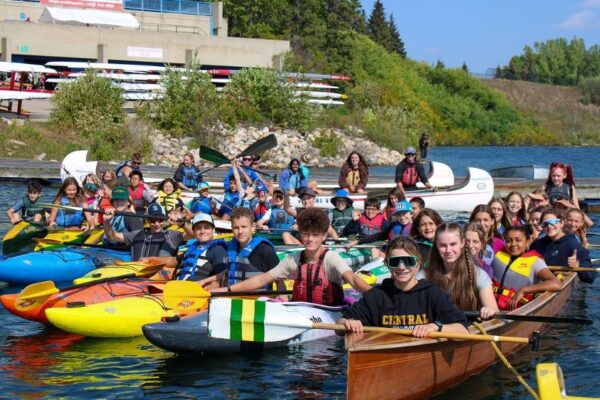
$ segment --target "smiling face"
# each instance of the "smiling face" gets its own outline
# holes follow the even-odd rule
[[[201,221],[194,224],[193,229],[194,236],[199,243],[205,243],[213,239],[214,228],[213,225],[205,221]]]
[[[186,154],[183,158],[183,162],[185,166],[189,166],[188,167],[192,165],[194,160],[189,156],[187,155]]]
[[[350,159],[352,167],[357,168],[359,164],[360,160],[359,156],[357,154],[353,154]]]
[[[435,237],[436,225],[434,221],[430,217],[426,216],[422,216],[420,220],[419,225],[417,229],[421,236],[425,237],[424,238],[432,241]]]
[[[473,222],[480,224],[484,229],[485,232],[489,232],[493,222],[492,217],[491,215],[486,212],[480,212],[475,215]]]
[[[561,186],[563,182],[566,177],[566,172],[563,168],[559,167],[555,167],[551,172],[550,178],[551,178],[552,183],[556,186]]]
[[[531,213],[530,216],[529,221],[534,228],[535,229],[539,232],[541,232],[543,230],[540,224],[542,222],[540,221],[541,215],[542,213],[538,211],[538,212]]]
[[[465,243],[470,254],[476,257],[478,257],[481,252],[483,248],[483,244],[480,238],[478,233],[473,231],[465,231]]]
[[[398,202],[398,197],[394,195],[390,195],[388,198],[388,205],[393,206],[390,208],[395,208],[395,207]]]
[[[563,229],[565,233],[576,233],[583,226],[584,222],[583,218],[580,213],[576,212],[569,212],[566,217],[565,220]]]
[[[519,230],[512,230],[507,233],[505,240],[506,248],[510,256],[519,256],[523,254],[527,250],[528,244],[525,233]]]
[[[29,200],[33,203],[38,200],[41,195],[41,192],[31,191],[32,192],[28,192],[27,197],[28,195]]]
[[[326,239],[327,235],[326,233],[314,232],[310,232],[304,231],[300,233],[300,239],[302,243],[305,247],[305,250],[313,254],[320,249],[324,240]]]
[[[130,179],[130,184],[133,188],[137,188],[140,185],[141,181],[140,177],[137,175],[132,175]]]
[[[563,222],[555,215],[550,213],[551,214],[545,214],[542,220],[541,225],[543,230],[546,234],[551,240],[557,240],[561,238],[564,234],[562,230],[563,226]]]
[[[173,193],[175,190],[174,186],[173,185],[170,181],[168,181],[163,184],[163,192],[168,195],[169,194]]]
[[[396,286],[400,288],[405,287],[409,283],[415,281],[415,276],[418,271],[420,267],[418,264],[413,268],[407,268],[404,264],[400,263],[398,268],[389,268],[393,280]],[[415,256],[402,249],[392,249],[387,258],[394,257],[398,257]]]
[[[516,214],[523,208],[523,204],[519,195],[515,194],[514,194],[507,199],[507,205],[508,209],[512,214]]]
[[[69,184],[65,189],[66,198],[73,199],[76,197],[77,191],[77,186],[74,184]]]
[[[335,204],[336,202],[336,208],[341,211],[345,210],[347,207],[347,200],[344,198],[337,198]]]
[[[437,238],[435,243],[437,250],[438,250],[443,261],[446,266],[454,264],[459,258],[463,249],[465,244],[463,240],[461,240],[460,233],[457,231],[446,231],[440,233]]]
[[[501,203],[497,202],[490,203],[490,207],[492,211],[494,219],[497,222],[501,222],[502,216],[503,218],[504,211]]]
[[[295,160],[290,163],[290,167],[293,172],[295,172],[299,170],[299,165],[298,161]]]
[[[396,214],[396,218],[399,223],[403,225],[407,225],[411,223],[412,223],[412,216],[411,212],[401,212],[403,213],[398,213]]]
[[[303,207],[305,208],[309,208],[314,206],[315,198],[311,196],[307,195],[303,195],[302,197],[301,195],[301,202]]]
[[[246,245],[252,238],[252,223],[248,217],[239,217],[241,218],[236,218],[231,221],[232,229],[234,236],[240,244],[240,246]]]

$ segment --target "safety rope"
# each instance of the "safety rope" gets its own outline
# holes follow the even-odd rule
[[[503,355],[501,351],[498,347],[495,342],[490,342],[492,347],[504,365],[515,375],[517,379],[535,400],[540,400],[538,395],[530,385],[526,382],[524,378],[520,376],[519,372],[511,365],[507,358]],[[487,334],[485,328],[478,323],[473,321],[473,326],[480,330],[482,334]]]

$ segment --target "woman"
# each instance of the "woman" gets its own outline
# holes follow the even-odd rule
[[[572,203],[575,208],[580,208],[576,191],[572,168],[569,164],[565,164],[557,162],[553,162],[549,167],[550,172],[547,181],[542,187],[549,197],[551,205],[554,206],[557,200],[565,199]]]
[[[379,285],[364,293],[362,298],[350,308],[343,309],[343,317],[337,323],[344,324],[346,331],[359,333],[363,331],[363,325],[408,329],[412,329],[412,335],[416,337],[426,337],[430,332],[467,333],[468,323],[463,312],[452,303],[447,293],[431,282],[423,279],[418,280],[417,275],[422,265],[422,259],[415,242],[411,238],[399,237],[391,242],[386,249],[385,262],[390,270],[392,277],[386,279]]]
[[[489,319],[498,311],[491,280],[485,271],[475,265],[473,258],[465,247],[465,238],[460,225],[453,223],[440,225],[437,229],[428,267],[425,273],[426,278],[447,291],[453,303],[463,310],[470,311],[480,311],[481,319]]]
[[[530,249],[536,251],[541,254],[548,265],[570,267],[592,267],[588,250],[579,243],[574,234],[566,234],[563,230],[563,221],[559,218],[554,210],[548,210],[542,213],[541,220],[541,225],[546,235],[531,244]],[[596,272],[578,272],[579,278],[584,282],[591,283],[595,280]]]
[[[341,169],[338,182],[341,189],[346,189],[351,193],[366,193],[366,186],[368,182],[368,176],[369,174],[368,167],[361,154],[356,151],[352,151]]]
[[[492,211],[495,223],[495,235],[499,237],[503,236],[505,230],[511,225],[509,220],[507,216],[507,212],[506,205],[503,199],[498,197],[491,199],[488,203]]]
[[[438,226],[444,223],[443,219],[434,209],[424,208],[417,216],[413,222],[411,229],[410,235],[416,242],[423,260],[423,269],[426,269],[435,236],[435,233]]]
[[[85,231],[94,229],[96,224],[93,214],[87,212],[73,211],[57,207],[53,207],[48,218],[48,227],[55,226],[70,230],[74,230],[81,229]],[[74,177],[69,177],[64,180],[54,200],[53,204],[59,206],[85,207],[85,200],[83,191]],[[88,226],[82,226],[85,220]]]
[[[177,183],[178,187],[183,190],[195,190],[197,186],[202,180],[202,176],[199,169],[195,164],[194,156],[190,153],[186,153],[183,158],[183,161],[178,167],[174,174],[173,178]]]

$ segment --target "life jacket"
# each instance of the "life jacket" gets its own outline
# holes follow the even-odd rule
[[[131,247],[132,251],[132,260],[136,261],[143,257],[149,257],[158,256],[164,243],[168,241],[171,236],[176,231],[165,231],[163,232],[154,233],[148,232],[144,232],[137,235],[133,238]],[[170,255],[175,256],[178,248],[175,246]]]
[[[123,174],[122,172],[123,168],[127,166],[127,167],[131,168],[132,172],[135,171],[139,172],[140,170],[140,168],[139,167],[135,167],[132,165],[130,160],[127,160],[117,166],[115,170],[115,175],[118,177],[122,176]]]
[[[343,288],[338,285],[328,281],[323,264],[324,259],[327,249],[321,255],[316,265],[307,263],[304,250],[301,253],[298,268],[297,277],[294,282],[292,298],[295,301],[310,302],[323,305],[334,306],[343,304],[344,295]]]
[[[222,214],[231,214],[232,210],[237,207],[238,203],[240,199],[240,192],[238,191],[235,192],[225,191],[223,199],[219,212]]]
[[[182,182],[185,186],[190,188],[195,187],[201,179],[201,175],[196,166],[194,165],[186,166],[182,163],[182,172],[183,170]]]
[[[267,202],[263,203],[259,202],[254,209],[255,220],[260,220],[266,213],[271,207],[270,206]]]
[[[209,250],[216,246],[220,246],[227,251],[227,245],[225,241],[221,239],[217,239],[204,243],[200,243],[196,241],[192,242],[184,253],[183,260],[179,268],[176,280],[195,280],[198,270],[209,261],[203,257],[207,254]]]
[[[402,185],[408,187],[415,186],[418,180],[418,176],[415,164],[407,164],[407,165],[403,173],[401,181]]]
[[[411,224],[403,225],[398,222],[394,222],[392,227],[389,232],[388,237],[390,241],[399,236],[409,237],[410,231],[412,227],[412,222]]]
[[[360,217],[358,221],[359,227],[359,234],[362,236],[369,236],[382,231],[382,227],[385,220],[384,214],[379,213],[373,219],[368,219],[364,214]]]
[[[359,169],[351,169],[348,173],[345,179],[347,184],[353,186],[357,186],[360,182],[360,173]]]
[[[167,194],[162,191],[157,191],[157,197],[155,201],[159,204],[164,207],[167,213],[177,208],[182,202],[180,198],[181,190],[177,188],[172,194]]]
[[[192,200],[190,207],[190,211],[195,214],[201,212],[209,215],[212,214],[213,207],[212,206],[210,197],[206,197],[198,196]]]
[[[558,200],[564,199],[572,201],[572,185],[566,182],[565,182],[559,187],[554,186],[553,182],[549,182],[546,186],[546,192],[552,205]]]
[[[107,209],[112,208],[112,203],[111,205],[110,197],[102,197],[99,202],[97,207],[98,209],[103,211]],[[97,219],[99,224],[103,223],[104,217],[103,219],[103,214],[98,214]]]
[[[508,287],[504,284],[507,274],[515,274],[520,276],[529,278],[532,269],[535,261],[541,257],[536,251],[529,251],[514,259],[507,253],[503,250],[497,252],[495,256],[505,267],[501,274],[501,278],[499,281],[496,277],[501,272],[495,267],[494,276],[492,280],[494,292],[499,309],[503,310],[507,310],[508,303],[511,299],[513,295],[518,289]],[[534,293],[526,293],[520,300],[517,306],[519,307],[531,301],[534,297]]]
[[[43,208],[35,205],[36,204],[32,202],[27,195],[22,198],[23,207],[21,209],[21,220],[29,220],[33,218],[37,214],[41,214],[43,217]]]
[[[341,211],[336,208],[332,209],[332,226],[335,230],[337,234],[341,234],[343,230],[346,226],[353,218],[354,208],[352,207],[348,207]]]
[[[136,210],[141,209],[145,207],[145,201],[144,194],[145,188],[143,183],[140,183],[134,191],[130,185],[128,188],[129,195],[130,197],[133,205]]]
[[[74,211],[63,209],[58,208],[55,221],[58,226],[65,227],[81,226],[84,221],[84,217],[82,211]],[[69,199],[64,195],[60,200],[60,205],[68,206],[72,205]]]
[[[228,287],[236,283],[257,275],[261,274],[264,272],[250,264],[249,258],[253,251],[263,242],[274,248],[274,247],[270,241],[261,237],[254,237],[249,243],[240,250],[239,247],[239,242],[235,239],[231,240],[228,245],[227,250],[229,260],[228,283]]]
[[[294,217],[289,214],[283,209],[274,206],[271,210],[270,218],[268,222],[268,226],[272,229],[283,230],[290,230],[295,223]]]

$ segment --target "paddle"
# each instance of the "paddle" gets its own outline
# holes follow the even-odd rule
[[[111,277],[70,286],[61,290],[56,287],[53,281],[46,281],[34,283],[29,285],[22,290],[17,297],[17,300],[28,300],[39,299],[43,297],[48,297],[53,294],[96,284],[105,283],[124,279],[135,278],[135,274],[131,273],[119,276]]]
[[[201,309],[205,307],[211,297],[251,296],[265,296],[285,294],[291,294],[291,291],[251,291],[229,292],[217,292],[211,293],[200,286],[197,282],[191,281],[183,281],[176,280],[167,282],[163,290],[163,301],[168,307],[176,311],[190,311],[190,306],[194,305],[193,309]]]
[[[261,153],[269,150],[277,146],[277,140],[275,134],[271,134],[252,144],[247,148],[235,157],[233,157],[237,159],[246,155],[252,155]],[[228,158],[227,161],[219,163],[212,167],[201,171],[201,175],[216,168],[226,163],[230,162]]]
[[[244,299],[221,298],[212,300],[209,307],[209,313],[208,332],[211,337],[227,339],[260,342],[272,342],[288,340],[294,338],[309,329],[323,329],[345,331],[345,326],[341,324],[317,323],[295,310],[293,306],[287,306],[282,304]],[[534,340],[526,337],[517,337],[439,332],[429,332],[428,338],[438,338],[483,341],[507,342],[537,345],[538,336],[534,334]],[[412,330],[380,327],[364,326],[363,331],[397,334],[407,336],[412,336]]]
[[[580,318],[558,317],[553,317],[533,315],[516,315],[499,312],[493,315],[493,318],[506,320],[525,321],[538,322],[557,323],[578,324],[589,325],[593,324],[593,320]],[[470,319],[476,319],[480,318],[480,311],[464,311],[465,315]]]
[[[81,212],[86,212],[104,214],[108,214],[105,210],[89,208],[62,205],[58,204],[40,204],[41,207],[52,208],[58,208],[72,211]],[[158,219],[157,217],[145,214],[139,214],[130,212],[126,212],[114,211],[113,214],[116,215],[135,217],[139,218],[148,219]]]
[[[600,272],[600,268],[586,267],[578,267],[570,268],[572,267],[552,266],[547,267],[552,271],[567,272]]]
[[[205,146],[201,145],[200,150],[200,157],[207,161],[211,162],[216,165],[222,165],[230,162],[230,160],[223,154],[216,150],[209,148]],[[274,176],[265,172],[255,169],[251,167],[244,167],[247,169],[253,171],[270,179],[274,180]]]
[[[166,264],[156,263],[143,263],[137,262],[117,261],[113,264],[126,271],[134,273],[138,277],[147,277],[151,276],[155,274],[163,268]],[[113,267],[111,266],[105,266],[96,269],[89,275],[76,279],[77,280],[84,278],[91,279],[98,278],[102,277],[102,270],[105,268]],[[141,268],[139,264],[143,264]]]

